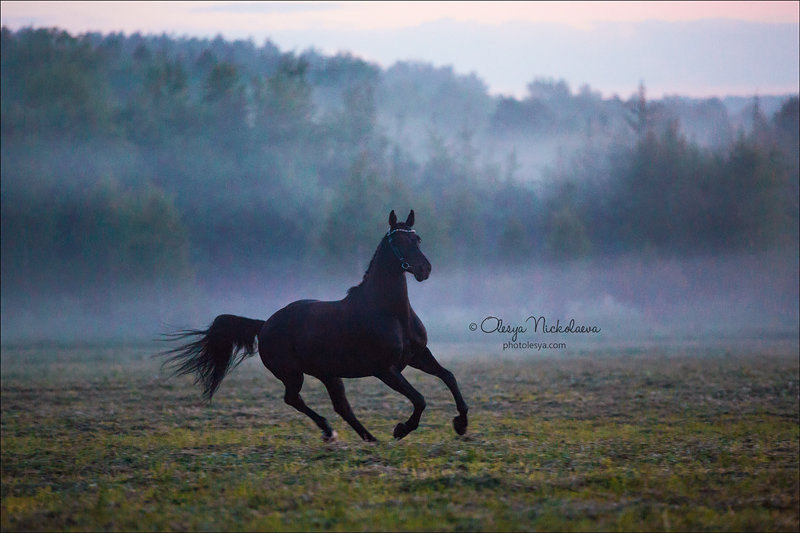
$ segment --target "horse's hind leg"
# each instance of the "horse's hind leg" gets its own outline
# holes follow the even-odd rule
[[[453,374],[448,370],[441,366],[431,353],[429,348],[425,347],[423,351],[417,353],[415,357],[409,362],[409,366],[438,377],[445,383],[450,390],[454,398],[459,415],[453,419],[453,425],[455,430],[459,435],[463,435],[466,431],[468,422],[467,414],[468,408],[461,394],[456,380]]]
[[[414,411],[406,423],[398,423],[394,430],[393,434],[395,438],[400,439],[417,428],[422,413],[426,405],[424,398],[402,375],[396,368],[392,367],[386,371],[376,376],[390,387],[408,398],[412,403],[414,407]]]
[[[300,395],[301,390],[304,378],[302,373],[297,373],[281,379],[286,387],[284,399],[287,404],[310,417],[323,432],[323,440],[327,441],[335,439],[335,433],[330,426],[326,419],[308,407]]]
[[[356,418],[346,397],[344,385],[341,378],[328,378],[323,381],[329,393],[335,410],[344,420],[348,422],[364,441],[373,442],[377,440]]]

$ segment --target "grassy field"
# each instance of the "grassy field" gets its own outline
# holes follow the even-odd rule
[[[166,380],[144,346],[2,348],[2,530],[797,530],[800,482],[797,343],[744,350],[699,348],[611,350],[521,358],[503,358],[475,353],[465,359],[442,358],[458,378],[471,409],[469,434],[458,438],[449,423],[456,410],[447,389],[436,379],[408,369],[405,374],[429,400],[420,428],[400,442],[390,439],[393,426],[409,416],[411,404],[375,379],[346,380],[350,401],[365,426],[382,441],[364,444],[334,412],[322,386],[309,377],[303,391],[306,402],[328,418],[340,434],[340,441],[325,445],[312,422],[282,403],[282,385],[262,368],[257,358],[248,360],[224,381],[212,405],[203,404],[189,377]]]

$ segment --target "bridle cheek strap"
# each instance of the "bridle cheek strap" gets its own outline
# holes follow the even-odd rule
[[[392,235],[397,232],[416,233],[414,229],[408,229],[398,228],[388,231],[386,237],[387,235],[388,242],[394,254],[398,259],[401,263],[401,268],[405,271],[409,271],[411,265],[407,262],[394,245],[392,241]]]

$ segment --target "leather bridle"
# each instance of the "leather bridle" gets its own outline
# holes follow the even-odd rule
[[[405,271],[409,271],[410,265],[404,258],[399,251],[395,246],[392,241],[392,235],[397,232],[412,233],[416,233],[414,229],[397,228],[387,232],[386,236],[389,244],[394,254],[398,259],[401,263],[401,267]]]

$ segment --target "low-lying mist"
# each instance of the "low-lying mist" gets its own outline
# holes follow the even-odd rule
[[[434,258],[432,276],[422,284],[408,277],[409,296],[413,307],[427,327],[430,343],[465,343],[501,349],[506,342],[565,342],[564,350],[654,341],[709,341],[798,337],[798,258],[796,249],[765,252],[668,259],[631,255],[556,263],[502,264],[478,260],[470,265],[438,265]],[[4,294],[2,300],[2,343],[98,341],[151,341],[174,329],[205,328],[217,314],[228,313],[263,319],[296,299],[338,300],[344,297],[348,288],[359,283],[364,272],[325,272],[320,266],[311,274],[279,266],[234,279],[220,271],[218,279],[200,280],[180,288],[128,286],[90,289],[80,299],[52,298],[46,293]],[[574,320],[572,333],[563,331]],[[534,348],[523,344],[523,352]]]

